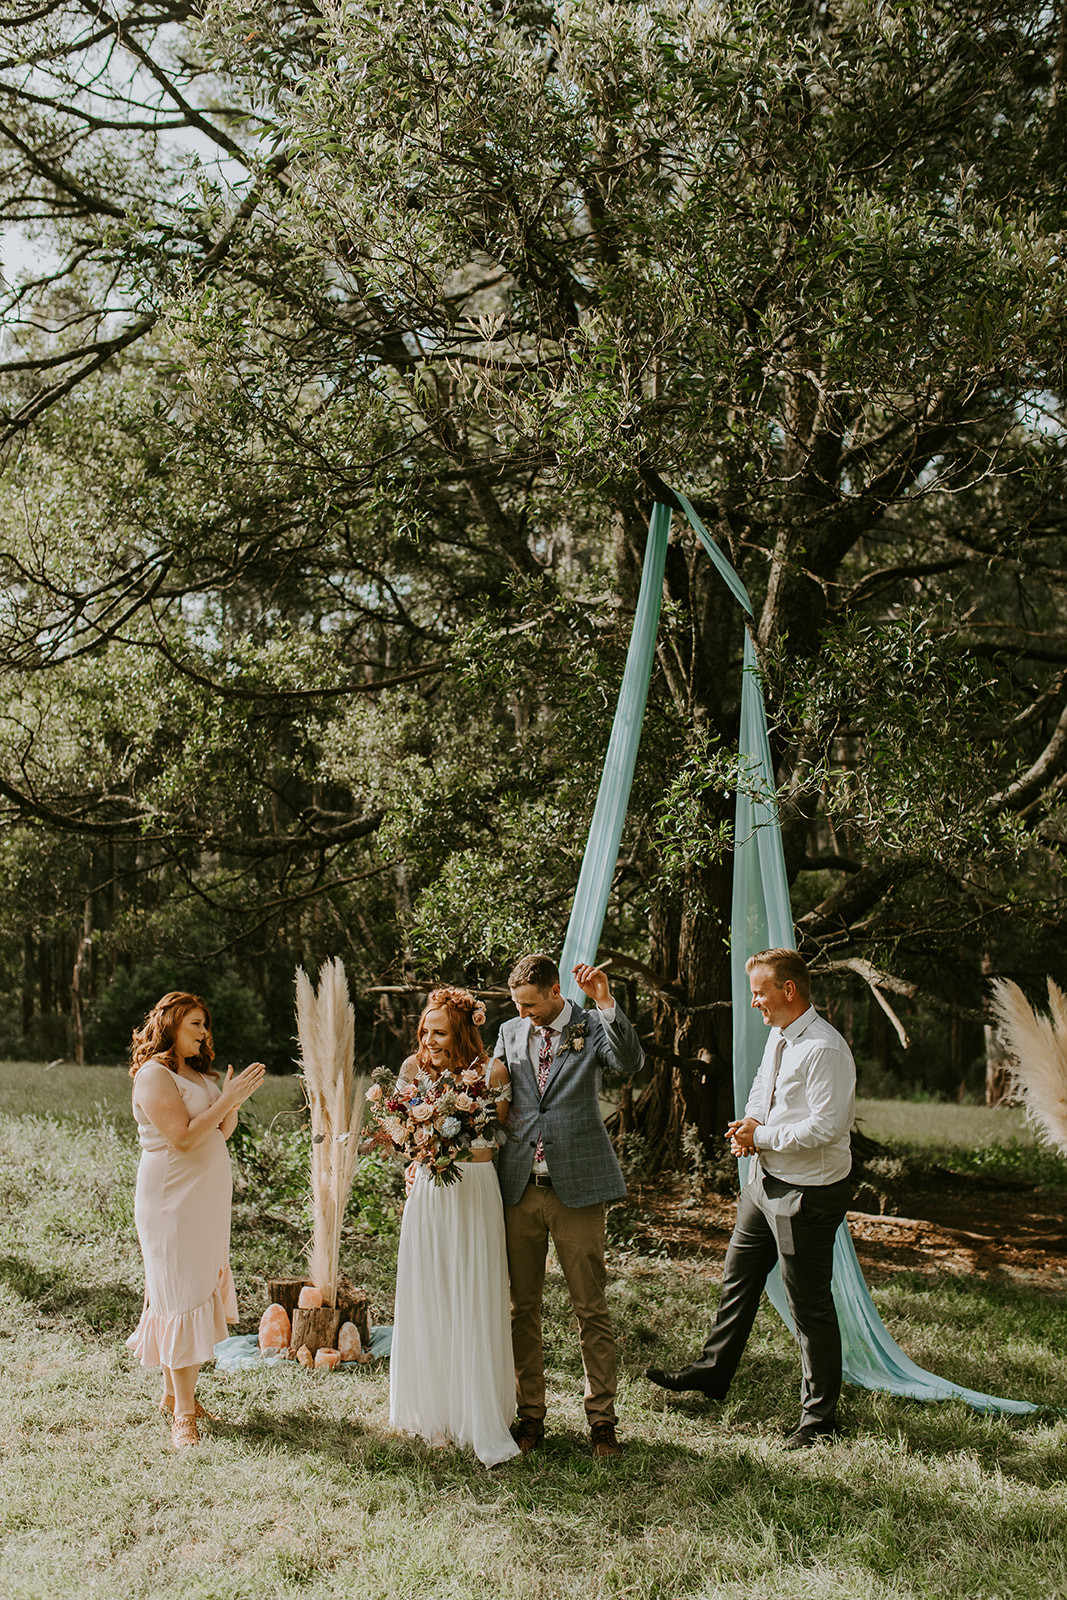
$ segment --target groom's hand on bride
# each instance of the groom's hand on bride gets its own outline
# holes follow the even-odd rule
[[[585,964],[578,964],[572,970],[576,981],[581,990],[601,1008],[611,1005],[612,1001],[609,983],[606,975],[601,968]]]

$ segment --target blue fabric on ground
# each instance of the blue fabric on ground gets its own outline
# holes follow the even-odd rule
[[[215,1371],[231,1371],[277,1365],[290,1359],[274,1354],[260,1354],[257,1333],[242,1335],[234,1335],[220,1341],[214,1347]],[[372,1326],[369,1353],[376,1358],[388,1358],[391,1348],[392,1326]],[[335,1370],[358,1370],[367,1364],[356,1361],[346,1361]]]
[[[762,1054],[765,1035],[762,1019],[752,1010],[745,961],[753,950],[795,944],[762,690],[751,637],[746,624],[739,752],[743,768],[736,795],[731,951],[735,1106],[743,1108]],[[655,650],[671,512],[659,503],[652,511],[638,604],[612,732],[560,964],[562,990],[570,1000],[582,1001],[570,969],[579,961],[595,961],[629,796]],[[960,1399],[979,1410],[1022,1414],[1036,1410],[1032,1404],[987,1395],[933,1376],[912,1362],[889,1335],[869,1295],[846,1223],[839,1232],[835,1248],[834,1293],[842,1334],[845,1379],[859,1386],[918,1399]],[[689,501],[679,494],[679,504],[726,585],[750,619],[754,608],[741,580],[711,538]],[[777,1268],[768,1283],[768,1295],[788,1326],[793,1328]],[[743,1182],[748,1161],[741,1162]]]

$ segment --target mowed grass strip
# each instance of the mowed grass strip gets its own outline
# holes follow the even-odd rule
[[[222,1416],[199,1450],[175,1456],[155,1409],[159,1378],[130,1363],[123,1342],[139,1314],[143,1283],[131,1212],[137,1148],[127,1128],[89,1108],[85,1120],[27,1114],[0,1116],[0,1597],[115,1596],[222,1600],[349,1595],[569,1600],[573,1597],[780,1597],[1067,1596],[1067,1420],[1052,1409],[1024,1419],[979,1414],[960,1404],[922,1405],[847,1387],[842,1409],[846,1438],[795,1457],[776,1442],[797,1415],[798,1365],[792,1341],[771,1309],[762,1311],[731,1399],[721,1406],[663,1396],[640,1376],[646,1363],[686,1360],[699,1344],[718,1293],[714,1267],[627,1253],[611,1260],[611,1297],[620,1339],[622,1460],[598,1464],[587,1455],[576,1332],[557,1270],[548,1283],[549,1436],[542,1452],[488,1473],[470,1455],[433,1449],[389,1432],[387,1367],[319,1378],[291,1366],[204,1376],[204,1402]],[[891,1331],[916,1359],[969,1386],[1067,1407],[1067,1319],[1055,1298],[960,1277],[896,1279],[874,1293]],[[301,1270],[299,1231],[246,1188],[235,1218],[233,1256],[246,1323],[253,1327],[262,1305],[259,1272]],[[343,1263],[387,1312],[395,1267],[395,1239],[349,1236]]]

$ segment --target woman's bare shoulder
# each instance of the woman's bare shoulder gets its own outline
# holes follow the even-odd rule
[[[132,1092],[135,1100],[147,1093],[153,1095],[167,1092],[167,1084],[172,1085],[174,1094],[180,1093],[177,1088],[175,1074],[160,1061],[153,1058],[140,1065],[134,1077]]]
[[[418,1069],[417,1057],[414,1054],[405,1059],[400,1069],[399,1076],[399,1081],[406,1081],[413,1082],[417,1079]]]
[[[153,1081],[170,1080],[175,1080],[176,1076],[165,1064],[156,1058],[151,1058],[140,1066],[134,1078],[135,1085],[143,1080],[146,1084]]]

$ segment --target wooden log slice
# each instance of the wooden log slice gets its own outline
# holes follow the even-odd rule
[[[294,1353],[304,1346],[313,1354],[321,1348],[336,1348],[338,1334],[344,1317],[341,1311],[335,1308],[324,1307],[303,1309],[297,1306],[292,1313],[292,1332],[290,1348]]]
[[[268,1303],[277,1303],[283,1307],[291,1320],[296,1309],[301,1289],[309,1285],[310,1281],[306,1276],[297,1278],[267,1278],[266,1285]]]
[[[369,1302],[367,1293],[357,1289],[345,1279],[338,1284],[337,1297],[338,1310],[342,1313],[341,1323],[349,1321],[355,1325],[359,1332],[363,1350],[369,1349],[370,1336]]]

